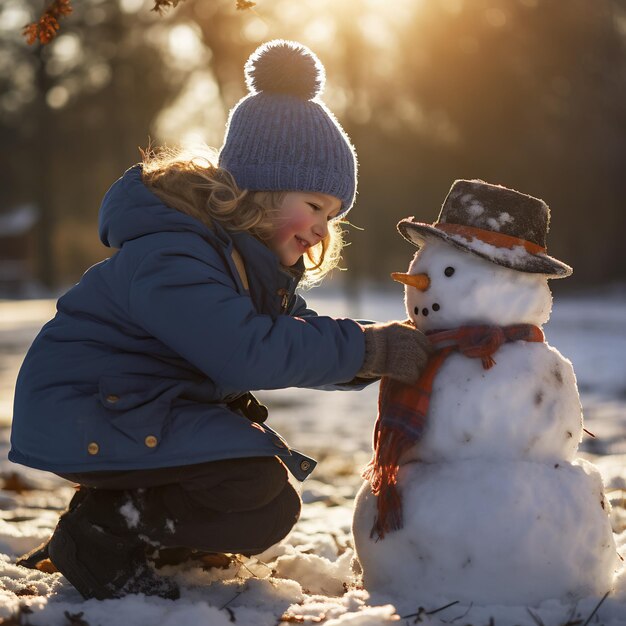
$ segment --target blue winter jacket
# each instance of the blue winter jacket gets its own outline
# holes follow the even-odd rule
[[[105,245],[120,249],[110,258],[87,270],[81,281],[58,300],[56,316],[42,328],[26,356],[17,380],[9,459],[15,462],[56,473],[167,467],[222,459],[279,455],[295,476],[303,480],[315,463],[291,449],[277,433],[229,409],[226,403],[247,391],[293,387],[323,387],[353,380],[364,359],[364,335],[356,321],[317,316],[294,291],[298,280],[280,266],[277,256],[249,234],[228,232],[216,225],[213,231],[195,219],[165,205],[142,182],[140,165],[128,170],[107,192],[100,211],[100,236]],[[234,245],[244,260],[251,291],[245,289],[231,256]]]

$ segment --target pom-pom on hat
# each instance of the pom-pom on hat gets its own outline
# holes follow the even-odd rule
[[[418,222],[413,218],[402,219],[398,224],[399,233],[410,242],[419,247],[429,240],[442,240],[456,247],[508,268],[523,272],[544,274],[549,278],[561,278],[569,276],[572,272],[571,267],[547,254],[546,239],[549,226],[550,214],[548,205],[541,199],[498,185],[491,184],[481,180],[455,180],[443,204],[437,222],[430,224]]]
[[[343,204],[339,216],[344,216],[353,205],[356,191],[356,154],[351,142],[332,113],[320,99],[325,81],[324,67],[312,51],[299,43],[275,39],[260,46],[249,58],[245,66],[245,75],[249,93],[233,107],[229,115],[224,142],[219,154],[219,165],[230,172],[242,189],[265,191],[309,191],[323,193],[339,198]]]

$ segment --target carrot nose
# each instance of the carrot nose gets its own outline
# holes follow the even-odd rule
[[[425,291],[429,288],[430,282],[429,275],[424,273],[420,274],[410,274],[395,272],[391,274],[393,280],[416,288],[422,291]]]

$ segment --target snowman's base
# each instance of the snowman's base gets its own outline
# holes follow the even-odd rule
[[[569,601],[589,595],[602,594],[610,589],[618,560],[601,479],[594,466],[584,461],[574,463],[488,462],[476,460],[441,464],[411,463],[400,468],[399,484],[403,500],[404,528],[388,533],[381,541],[369,536],[375,517],[376,499],[371,493],[369,483],[364,484],[356,500],[353,530],[356,551],[363,570],[363,583],[368,590],[427,603],[443,600],[489,604],[530,605],[554,598]]]

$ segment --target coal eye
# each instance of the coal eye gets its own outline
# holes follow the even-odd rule
[[[455,268],[449,266],[445,268],[444,272],[445,276],[450,277],[455,273]]]

